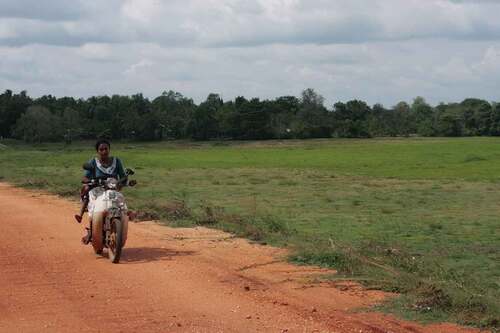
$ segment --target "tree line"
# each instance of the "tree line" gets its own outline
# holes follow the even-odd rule
[[[330,107],[325,106],[325,99],[312,89],[305,89],[300,97],[284,96],[269,100],[262,100],[258,98],[247,99],[241,96],[226,102],[217,94],[209,94],[206,100],[197,105],[192,100],[175,91],[165,92],[151,100],[140,94],[129,96],[96,96],[85,99],[66,97],[58,98],[48,95],[33,99],[24,91],[17,94],[8,89],[0,95],[0,137],[21,139],[28,142],[65,141],[103,137],[115,139],[148,140],[183,139],[206,140],[232,140],[296,139],[337,137],[348,138],[362,138],[392,136],[500,136],[500,104],[473,98],[466,99],[459,103],[442,103],[433,107],[421,97],[415,98],[411,104],[403,101],[388,109],[379,103],[371,106],[360,100],[336,103]]]

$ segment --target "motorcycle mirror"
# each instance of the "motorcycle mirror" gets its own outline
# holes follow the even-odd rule
[[[126,170],[127,175],[134,175],[135,173],[132,169],[128,168]]]
[[[83,169],[88,171],[92,171],[94,169],[92,165],[93,164],[91,164],[87,162],[88,163],[84,163],[83,165]]]

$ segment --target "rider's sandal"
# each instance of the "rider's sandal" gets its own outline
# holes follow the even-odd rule
[[[87,232],[87,236],[86,234],[83,238],[82,236],[81,242],[85,245],[89,244],[91,240],[91,232],[89,228],[86,228]]]

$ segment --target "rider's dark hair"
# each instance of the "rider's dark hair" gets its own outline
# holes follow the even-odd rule
[[[100,139],[96,141],[95,148],[97,152],[99,148],[99,146],[102,144],[107,144],[110,149],[111,145],[109,141],[105,139]]]

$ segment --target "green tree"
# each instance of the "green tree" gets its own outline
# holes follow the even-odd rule
[[[490,129],[490,135],[496,136],[500,136],[500,104],[496,103],[495,105],[492,105],[491,119],[490,124],[491,124]]]
[[[299,122],[297,115],[299,111],[301,102],[296,96],[283,96],[277,98],[273,101],[268,103],[268,109],[271,114],[270,117],[270,125],[273,137],[279,139],[284,139],[293,138],[294,134],[291,129]]]
[[[456,137],[463,136],[465,132],[465,127],[464,114],[463,110],[459,104],[440,104],[437,108],[438,112],[437,129],[439,135]]]
[[[389,110],[385,109],[382,104],[376,103],[372,108],[371,116],[368,119],[368,129],[369,133],[373,136],[385,136],[389,135],[387,119],[389,115]]]
[[[353,100],[346,103],[337,102],[334,106],[335,130],[338,137],[348,137],[352,138],[367,137],[371,136],[369,123],[371,114],[371,109],[365,102],[358,100]]]
[[[422,136],[430,136],[434,135],[435,131],[435,117],[433,108],[427,103],[423,97],[416,97],[413,102],[411,106],[411,110],[412,118],[415,123],[413,127],[416,133]]]
[[[63,112],[62,118],[60,122],[62,131],[63,130],[66,143],[71,143],[75,139],[79,137],[82,131],[81,122],[80,116],[77,110],[67,107]]]
[[[190,120],[189,127],[189,133],[191,133],[191,137],[196,140],[208,140],[217,137],[218,131],[218,125],[216,119],[216,114],[219,108],[221,108],[223,104],[222,100],[218,94],[211,93],[204,102],[199,105],[195,110],[193,116]]]
[[[237,138],[246,140],[253,139],[267,139],[272,138],[272,131],[270,119],[271,113],[268,108],[268,103],[262,102],[257,98],[254,98],[249,101],[240,99],[236,102],[236,109],[237,113],[235,122],[237,125],[238,133]]]
[[[296,114],[295,120],[292,125],[293,134],[300,138],[310,138],[331,137],[333,130],[333,117],[324,106],[324,97],[317,93],[313,89],[309,88],[302,92],[298,110]]]
[[[14,136],[28,142],[36,142],[38,143],[48,141],[61,140],[63,136],[61,129],[61,119],[55,115],[54,115],[46,108],[42,106],[30,106],[26,112],[20,117],[15,126]]]
[[[152,103],[152,107],[154,111],[158,111],[162,129],[162,139],[163,137],[163,132],[168,137],[176,139],[187,138],[187,129],[195,107],[193,100],[185,97],[180,93],[171,90],[167,92],[163,92],[162,95],[154,99]]]
[[[31,97],[27,96],[26,91],[22,91],[18,94],[14,94],[11,90],[7,90],[2,94],[0,96],[0,137],[11,137],[13,133],[14,127],[17,121],[32,103]]]
[[[465,135],[488,135],[490,131],[492,115],[492,107],[490,103],[484,100],[479,99],[475,99],[469,98],[460,103],[460,108],[462,109],[464,121],[465,131]]]
[[[223,106],[219,108],[215,114],[215,120],[217,124],[218,132],[217,137],[220,139],[230,139],[235,138],[239,136],[237,124],[238,118],[237,110],[234,102],[230,101],[223,104]]]
[[[411,134],[416,132],[414,125],[414,120],[412,116],[411,109],[408,103],[402,101],[397,104],[393,107],[394,117],[394,124],[396,127],[396,131],[399,135],[408,136]]]

